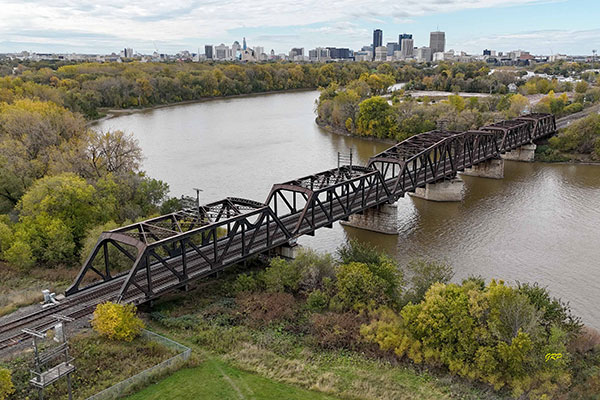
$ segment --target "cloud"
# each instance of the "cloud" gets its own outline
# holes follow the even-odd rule
[[[523,43],[528,44],[526,50],[539,54],[549,54],[564,50],[558,49],[574,48],[578,46],[581,48],[581,44],[585,43],[591,46],[584,54],[591,54],[592,47],[599,45],[600,29],[582,30],[574,30],[554,29],[526,31],[517,33],[503,34],[466,39],[455,43],[447,43],[450,47],[455,46],[466,50],[486,48],[506,50],[524,48]]]
[[[547,2],[547,0],[407,0],[400,3],[396,0],[251,0],[130,0],[126,2],[119,0],[0,0],[1,17],[0,22],[0,36],[5,42],[34,43],[72,43],[82,46],[92,49],[99,44],[103,45],[112,42],[116,48],[129,43],[146,43],[157,40],[174,43],[182,43],[228,37],[228,32],[234,29],[308,27],[319,24],[325,26],[323,33],[333,32],[355,36],[364,34],[364,28],[349,28],[353,21],[379,21],[390,18],[407,23],[415,17],[436,13],[444,13],[467,9],[509,6],[519,4],[533,4]],[[290,36],[285,40],[295,40]]]

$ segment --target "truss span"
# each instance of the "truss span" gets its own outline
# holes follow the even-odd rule
[[[66,291],[67,296],[98,290],[112,293],[117,300],[137,304],[153,299],[168,291],[185,286],[191,281],[208,275],[253,256],[293,242],[301,235],[313,235],[315,231],[368,209],[392,202],[426,184],[453,178],[458,172],[555,133],[556,125],[553,114],[530,114],[512,120],[504,121],[465,132],[434,131],[422,133],[397,144],[371,158],[366,166],[347,165],[274,185],[264,203],[245,199],[229,197],[219,201],[150,219],[103,233],[79,273],[74,283]]]

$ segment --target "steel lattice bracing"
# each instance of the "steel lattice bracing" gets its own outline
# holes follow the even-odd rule
[[[162,216],[103,233],[72,286],[65,293],[71,295],[97,286],[112,292],[121,301],[139,303],[155,298],[165,292],[185,285],[191,281],[208,275],[248,258],[294,241],[299,236],[313,233],[321,227],[331,227],[333,223],[370,208],[392,202],[426,184],[453,178],[459,172],[556,132],[554,116],[547,114],[530,114],[519,118],[486,126],[476,130],[463,132],[433,131],[414,136],[371,158],[367,166],[348,165],[274,185],[264,203],[244,199],[232,198]]]

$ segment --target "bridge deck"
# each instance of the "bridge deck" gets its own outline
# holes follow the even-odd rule
[[[498,158],[500,154],[555,133],[556,127],[553,115],[532,114],[486,126],[475,131],[459,132],[433,131],[414,136],[371,158],[367,166],[345,166],[274,185],[264,203],[238,198],[228,198],[193,209],[184,210],[103,233],[72,286],[66,291],[67,297],[82,293],[96,293],[127,302],[142,303],[231,265],[291,242],[301,235],[312,234],[321,227],[331,227],[333,223],[370,208],[392,202],[426,184],[452,178],[460,171],[490,159]]]

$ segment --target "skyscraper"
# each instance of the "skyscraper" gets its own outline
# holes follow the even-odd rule
[[[445,50],[445,33],[440,31],[430,32],[430,47],[433,54],[439,52],[444,52]]]
[[[401,46],[401,54],[403,58],[413,57],[414,44],[413,39],[404,38],[406,39],[402,39]]]
[[[402,50],[402,46],[401,46],[403,38],[404,39],[412,39],[413,37],[413,35],[411,34],[404,33],[399,35],[399,41],[398,41],[400,48],[397,50]]]
[[[247,48],[247,46],[245,36],[243,39],[243,48],[241,49],[246,50]]]
[[[213,57],[213,46],[211,45],[205,45],[205,55],[207,59],[212,59]]]
[[[382,46],[383,40],[383,34],[381,29],[375,29],[373,33],[373,44],[372,42],[373,50],[373,56],[372,58],[374,61],[375,57],[375,49],[378,47]]]

